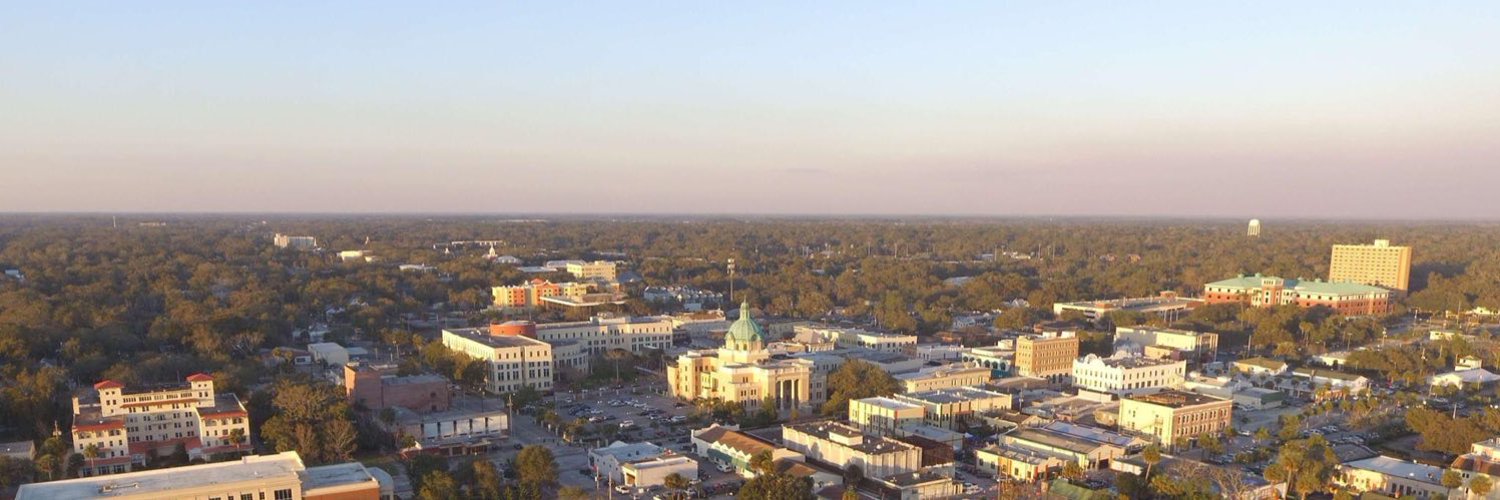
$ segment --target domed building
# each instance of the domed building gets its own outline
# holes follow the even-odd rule
[[[812,374],[812,361],[800,359],[772,359],[766,348],[767,338],[765,331],[751,316],[748,303],[742,303],[739,316],[726,333],[724,346],[716,350],[691,351],[679,357],[676,364],[667,367],[667,377],[673,396],[689,400],[718,398],[727,401],[738,401],[747,409],[759,408],[766,399],[770,398],[779,409],[785,411],[808,404]]]

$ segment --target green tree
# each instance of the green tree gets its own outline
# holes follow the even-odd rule
[[[749,464],[749,470],[756,475],[769,475],[775,473],[775,468],[771,453],[768,451],[764,451],[751,457]]]
[[[822,413],[827,416],[842,415],[846,413],[850,400],[879,396],[888,396],[901,390],[901,385],[893,376],[871,363],[858,359],[847,361],[827,377],[829,398],[822,407]]]
[[[1288,442],[1281,449],[1276,460],[1267,468],[1265,474],[1267,479],[1287,482],[1290,490],[1298,493],[1299,497],[1306,498],[1307,494],[1325,488],[1329,483],[1336,467],[1339,462],[1331,447],[1321,435],[1315,435],[1310,438]]]
[[[810,478],[800,478],[785,474],[770,473],[758,475],[745,483],[736,494],[737,498],[748,500],[812,500],[816,498],[812,491],[812,482]]]
[[[504,493],[503,479],[500,472],[491,461],[482,458],[473,461],[471,467],[473,479],[473,484],[470,497],[486,500],[501,500]]]
[[[664,486],[671,491],[674,498],[686,498],[685,490],[691,486],[690,480],[678,473],[672,473],[664,478]]]
[[[1081,466],[1074,460],[1069,460],[1064,466],[1062,473],[1063,477],[1075,481],[1083,479],[1085,472]]]
[[[421,487],[418,491],[417,498],[421,500],[455,500],[459,498],[460,491],[454,479],[448,473],[441,471],[430,471],[422,478]]]
[[[1483,499],[1493,488],[1492,480],[1488,476],[1482,475],[1477,475],[1469,481],[1468,487],[1471,493]]]
[[[1451,489],[1457,488],[1463,485],[1463,477],[1455,470],[1449,469],[1444,471],[1441,480],[1441,484],[1445,487]]]
[[[588,500],[591,496],[588,490],[575,486],[568,486],[561,489],[558,494],[560,499],[565,500]]]
[[[550,449],[539,445],[528,445],[518,453],[515,463],[515,467],[519,482],[540,486],[549,486],[555,483],[558,477],[557,467],[554,456]]]

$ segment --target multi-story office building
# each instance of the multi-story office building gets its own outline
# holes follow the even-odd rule
[[[588,261],[575,260],[562,262],[563,266],[558,266],[578,279],[587,281],[592,280],[611,282],[617,281],[617,267],[614,262],[606,261]]]
[[[499,329],[467,328],[465,329],[443,330],[442,341],[447,348],[490,363],[487,379],[488,389],[496,393],[513,392],[527,386],[545,392],[552,390],[555,370],[552,346],[545,342],[519,335],[509,334]]]
[[[88,499],[143,500],[174,499],[273,500],[394,500],[394,483],[390,475],[377,468],[366,468],[358,462],[352,462],[307,468],[294,450],[273,455],[244,457],[236,461],[204,464],[22,485],[16,498],[20,500]]]
[[[849,425],[830,421],[821,421],[782,426],[782,440],[786,447],[811,459],[820,461],[841,469],[851,465],[858,465],[867,477],[878,478],[922,470],[922,449],[917,446],[893,439],[868,435]]]
[[[148,453],[153,451],[162,456],[172,453],[179,444],[185,447],[190,457],[206,457],[215,453],[249,451],[249,422],[247,410],[234,394],[216,394],[212,376],[200,373],[188,376],[185,383],[129,390],[119,382],[105,380],[95,384],[92,393],[73,397],[74,422],[71,430],[74,452],[80,454],[91,445],[99,450],[99,457],[86,463],[80,473],[90,475],[127,472],[134,465],[146,465]]]
[[[1193,439],[1205,434],[1220,434],[1231,425],[1232,404],[1230,400],[1175,390],[1165,390],[1155,393],[1131,396],[1123,399],[1119,411],[1118,424],[1121,430],[1138,432],[1152,437],[1165,446],[1176,446],[1179,441]]]
[[[1293,305],[1304,308],[1327,306],[1343,316],[1382,315],[1390,312],[1391,291],[1375,286],[1344,282],[1338,283],[1318,281],[1303,281],[1258,275],[1242,276],[1205,284],[1205,299],[1210,303],[1246,303],[1254,307],[1268,307],[1278,305]]]
[[[435,412],[448,410],[451,402],[448,379],[439,375],[427,374],[396,376],[396,366],[376,366],[360,363],[349,363],[344,365],[344,384],[347,396],[352,403],[357,403],[372,411],[399,406],[419,412]]]
[[[505,401],[494,399],[489,401],[481,400],[476,403],[470,400],[445,411],[420,413],[400,406],[391,407],[395,419],[388,423],[377,418],[377,423],[393,435],[411,436],[414,440],[411,447],[401,450],[403,456],[418,454],[432,454],[444,456],[479,454],[492,450],[509,433],[510,417],[505,407]]]
[[[898,374],[894,377],[903,385],[903,392],[911,393],[966,386],[975,386],[984,384],[991,379],[991,370],[975,363],[952,363],[946,365],[922,368],[915,372]]]
[[[1024,336],[1016,339],[1015,369],[1018,375],[1030,377],[1045,378],[1056,381],[1064,381],[1071,375],[1073,362],[1078,357],[1079,347],[1079,339],[1072,331],[1063,331]]]
[[[1408,290],[1412,258],[1411,247],[1405,246],[1391,246],[1388,240],[1379,239],[1374,241],[1372,245],[1334,245],[1332,251],[1329,276],[1329,282],[1346,282],[1377,286],[1404,292]]]
[[[1122,349],[1137,353],[1146,353],[1152,347],[1172,353],[1171,359],[1183,359],[1195,367],[1215,360],[1220,336],[1214,333],[1167,328],[1145,327],[1117,327],[1114,342],[1114,350]]]
[[[315,238],[310,236],[292,236],[278,233],[274,235],[273,242],[276,247],[281,248],[290,248],[302,250],[309,250],[317,247],[317,243]]]
[[[1164,291],[1153,297],[1128,298],[1062,303],[1053,304],[1054,314],[1060,316],[1069,311],[1077,311],[1090,320],[1100,320],[1110,313],[1119,311],[1140,313],[1170,321],[1186,316],[1193,309],[1205,303],[1203,299],[1179,296],[1175,291]]]
[[[1011,394],[986,390],[972,387],[959,387],[954,388],[894,395],[893,399],[918,405],[923,407],[926,421],[935,426],[952,429],[959,420],[991,410],[1004,410],[1013,409],[1014,399]]]
[[[605,313],[597,315],[587,321],[536,324],[528,321],[512,321],[497,326],[508,334],[520,335],[551,343],[566,341],[577,342],[587,355],[602,354],[613,349],[623,349],[639,354],[655,349],[659,350],[671,347],[674,325],[672,318],[664,316],[654,317],[638,317]]]
[[[674,396],[685,399],[720,399],[726,401],[738,401],[748,408],[759,408],[764,400],[770,399],[781,410],[789,410],[808,404],[811,400],[811,390],[814,362],[807,359],[774,360],[766,348],[766,333],[751,317],[748,304],[742,304],[739,317],[730,327],[726,334],[724,346],[716,351],[691,351],[680,356],[676,363],[667,367],[667,378],[671,392]]]
[[[1075,359],[1073,366],[1072,381],[1073,385],[1080,388],[1123,396],[1157,391],[1162,388],[1178,387],[1183,384],[1186,373],[1186,362],[1165,359],[1157,359],[1135,356],[1127,357],[1105,358],[1090,353],[1083,358]]]
[[[849,401],[849,419],[852,424],[858,426],[862,431],[878,435],[892,435],[899,429],[910,428],[924,423],[925,411],[923,406],[910,402],[884,397],[871,397]]]

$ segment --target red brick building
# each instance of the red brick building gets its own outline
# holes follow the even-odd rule
[[[1305,308],[1325,306],[1344,316],[1379,315],[1389,313],[1391,309],[1391,291],[1380,287],[1344,282],[1307,281],[1258,275],[1243,276],[1205,284],[1204,298],[1209,304],[1243,302],[1255,307],[1267,307],[1275,305],[1293,305]]]
[[[395,406],[399,406],[421,413],[446,411],[450,408],[451,400],[448,380],[441,376],[429,374],[396,377],[392,370],[354,363],[345,364],[344,381],[347,395],[352,403],[362,403],[367,409],[378,410]]]

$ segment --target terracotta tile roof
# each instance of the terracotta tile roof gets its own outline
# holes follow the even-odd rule
[[[190,375],[185,379],[191,382],[210,381],[214,380],[212,376],[200,372]]]
[[[111,380],[106,379],[93,385],[96,390],[100,390],[110,388],[123,388],[125,384]]]

